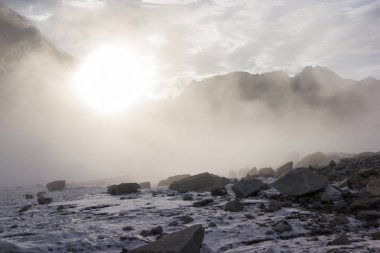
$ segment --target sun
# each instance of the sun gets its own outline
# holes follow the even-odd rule
[[[144,98],[153,86],[156,73],[156,69],[154,63],[149,59],[140,55],[134,51],[126,47],[104,46],[93,51],[82,63],[74,77],[73,82],[74,88],[79,97],[90,106],[98,111],[105,113],[114,113],[126,110],[131,106]]]

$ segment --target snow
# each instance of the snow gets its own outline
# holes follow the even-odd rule
[[[53,203],[46,205],[38,205],[35,198],[28,201],[24,197],[25,192],[34,194],[45,189],[41,187],[8,189],[0,190],[0,253],[11,252],[121,252],[122,248],[131,249],[155,240],[155,236],[143,237],[139,234],[143,229],[148,230],[159,225],[163,226],[165,234],[174,232],[195,224],[202,224],[206,231],[202,252],[266,252],[270,248],[269,252],[325,252],[329,249],[339,248],[352,252],[368,252],[372,249],[380,249],[380,243],[370,238],[370,230],[359,230],[363,223],[352,217],[348,217],[351,232],[347,234],[352,242],[350,245],[332,246],[326,244],[338,235],[314,236],[310,235],[310,226],[319,215],[311,211],[301,209],[297,205],[271,213],[259,208],[260,204],[267,205],[268,200],[259,196],[242,200],[245,205],[244,211],[235,213],[224,211],[223,207],[226,202],[235,198],[231,195],[227,197],[214,197],[214,204],[204,207],[193,207],[192,203],[203,198],[211,197],[209,193],[192,193],[194,201],[182,201],[183,194],[178,194],[163,188],[148,190],[143,190],[139,193],[121,196],[111,196],[105,193],[106,189],[102,187],[95,187],[89,188],[83,187],[69,188],[61,192],[50,192],[45,195],[53,197]],[[293,229],[280,234],[275,232],[271,228],[275,223],[286,220]],[[188,215],[194,218],[193,222],[185,225],[177,218],[183,215]],[[20,208],[29,204],[33,207],[21,215],[17,212]],[[329,221],[333,219],[334,215],[325,214],[323,219]],[[130,226],[135,229],[129,231],[122,231],[125,226]],[[179,221],[177,226],[167,226],[174,220]],[[217,227],[209,227],[210,222],[216,223]],[[61,205],[65,207],[61,210],[56,210]],[[276,193],[268,190],[267,195]]]

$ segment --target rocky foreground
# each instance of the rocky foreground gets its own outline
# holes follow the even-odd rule
[[[125,183],[108,187],[107,191],[102,187],[83,187],[65,188],[65,181],[55,181],[47,185],[48,193],[44,187],[8,189],[2,189],[0,199],[0,252],[176,252],[273,252],[380,252],[380,230],[379,225],[380,211],[380,153],[362,153],[348,158],[341,158],[339,162],[332,161],[326,166],[317,168],[311,167],[293,169],[292,163],[288,163],[276,170],[276,175],[263,176],[269,169],[261,173],[251,174],[240,180],[229,179],[206,173],[195,175],[181,175],[164,180],[160,183],[170,185],[150,188],[150,184]]]

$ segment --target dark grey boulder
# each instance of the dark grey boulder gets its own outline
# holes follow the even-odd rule
[[[137,192],[137,190],[141,188],[139,184],[135,183],[122,183],[118,185],[112,185],[107,188],[107,193],[108,193],[112,195],[120,195],[133,193]]]
[[[248,179],[239,181],[232,186],[232,189],[237,196],[240,197],[247,197],[255,194],[259,192],[265,185],[263,182],[257,179],[251,178]]]
[[[283,194],[287,195],[296,196],[301,196],[310,193],[315,192],[323,188],[328,184],[328,180],[324,176],[318,175],[314,173],[308,169],[299,169],[290,172],[276,180],[272,185],[276,189]]]
[[[147,181],[148,182],[143,182],[139,183],[140,187],[144,189],[148,189],[151,188],[151,183]]]
[[[291,161],[283,165],[278,168],[277,167],[276,173],[276,177],[278,178],[284,175],[290,171],[293,170],[293,162]]]
[[[177,175],[166,178],[168,179],[161,180],[159,181],[158,186],[168,186],[177,181],[179,181],[186,178],[192,176],[189,174],[180,174],[182,175]]]
[[[348,238],[346,234],[342,234],[340,235],[333,240],[328,243],[328,245],[345,245],[350,244],[349,238]]]
[[[30,205],[25,205],[27,206],[23,206],[18,212],[19,213],[23,213],[29,210],[32,206]]]
[[[47,184],[46,186],[49,191],[61,191],[65,188],[66,184],[65,180],[56,180],[58,181],[54,181]]]
[[[25,199],[33,199],[33,194],[26,194],[24,195]]]
[[[158,240],[138,248],[133,249],[127,252],[134,253],[199,253],[201,248],[204,237],[204,230],[202,225],[194,225],[186,229],[163,236]]]
[[[48,204],[52,203],[52,198],[48,197],[46,197],[40,196],[39,198],[38,196],[37,202],[42,205]]]
[[[211,198],[205,198],[207,199],[203,199],[199,201],[193,203],[193,206],[196,207],[200,207],[205,206],[211,204],[214,200]]]
[[[248,176],[257,176],[258,175],[258,171],[256,167],[251,168],[248,172],[247,175]]]
[[[194,192],[210,191],[217,188],[224,188],[229,182],[230,181],[226,178],[217,176],[206,172],[207,173],[204,173],[188,177],[179,181],[177,181],[173,183],[169,186],[169,189],[183,193],[183,192],[196,191]]]
[[[258,176],[267,177],[275,177],[276,173],[271,167],[267,167],[265,168],[261,168],[258,173],[260,175]]]
[[[234,212],[238,212],[243,210],[244,208],[244,204],[242,203],[238,200],[234,200],[229,202],[225,205],[224,209],[227,211]]]

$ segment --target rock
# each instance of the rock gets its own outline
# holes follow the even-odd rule
[[[178,221],[173,221],[169,223],[168,226],[178,226],[179,222],[178,224]]]
[[[112,185],[107,187],[107,193],[111,194],[112,195],[120,195],[133,193],[137,192],[137,190],[141,188],[139,184],[135,183],[122,183],[118,185]]]
[[[30,205],[25,205],[27,206],[23,206],[18,212],[19,213],[23,213],[29,210],[32,206]]]
[[[226,178],[217,176],[206,172],[201,174],[196,175],[177,181],[173,183],[169,186],[169,189],[172,190],[180,192],[184,192],[195,191],[195,192],[210,191],[213,189],[218,188],[224,188],[229,182],[230,181]]]
[[[357,173],[354,173],[348,177],[348,181],[349,183],[353,188],[360,189],[364,187],[368,184],[368,180],[361,176]]]
[[[210,222],[208,225],[208,227],[215,227],[218,225],[214,222]]]
[[[142,230],[140,233],[141,236],[146,237],[151,235],[151,232],[147,230]]]
[[[40,196],[39,198],[38,196],[37,202],[42,205],[48,204],[52,203],[52,198],[48,197],[46,197]]]
[[[227,211],[236,212],[242,211],[244,208],[244,204],[242,203],[238,200],[234,200],[229,202],[225,205],[224,209]]]
[[[25,199],[33,199],[33,194],[26,194],[24,195]]]
[[[275,177],[276,173],[271,167],[267,167],[265,168],[261,168],[258,173],[260,175],[258,176],[267,177]]]
[[[328,180],[323,176],[315,174],[308,169],[297,169],[290,172],[276,180],[272,185],[276,189],[283,194],[287,195],[296,196],[300,196],[320,190],[328,184]]]
[[[180,220],[184,223],[182,224],[187,224],[195,220],[190,216],[186,215],[182,216],[178,219]]]
[[[323,201],[333,201],[340,200],[342,197],[342,193],[338,190],[329,184],[323,188],[317,195]]]
[[[372,240],[380,240],[380,232],[375,232],[373,233],[372,234]]]
[[[359,210],[357,213],[356,217],[359,219],[368,219],[366,220],[376,219],[380,218],[380,214],[379,211],[375,210]]]
[[[59,205],[56,209],[58,211],[60,211],[66,208],[65,207],[64,205]]]
[[[200,207],[205,206],[213,202],[213,199],[211,198],[205,198],[207,199],[203,199],[199,201],[193,203],[193,206],[196,207]]]
[[[151,183],[149,182],[141,182],[143,183],[139,183],[140,187],[143,189],[147,189],[151,188]]]
[[[254,168],[251,168],[248,172],[246,176],[250,177],[257,176],[258,175],[258,171],[256,167],[252,167]]]
[[[199,253],[204,237],[204,230],[202,225],[195,225],[180,231],[165,235],[156,241],[145,245],[127,252],[131,253],[162,253],[166,252],[175,253]]]
[[[62,191],[65,187],[66,183],[65,180],[56,180],[58,181],[54,181],[47,184],[46,186],[49,191]]]
[[[353,210],[359,210],[377,208],[380,204],[380,199],[379,197],[376,197],[372,198],[364,198],[355,200],[350,206]]]
[[[292,170],[293,170],[293,162],[291,161],[283,165],[278,168],[277,167],[276,173],[276,177],[278,178]]]
[[[122,230],[126,232],[126,231],[130,231],[134,230],[133,227],[129,226],[127,226],[122,229]]]
[[[228,194],[226,190],[227,189],[221,188],[216,188],[211,190],[211,195],[214,196],[224,196]]]
[[[287,221],[282,221],[276,224],[272,227],[273,230],[278,233],[282,233],[288,231],[290,231],[292,229],[290,225]]]
[[[242,180],[236,183],[232,186],[232,189],[236,195],[236,196],[241,197],[247,197],[256,194],[262,189],[265,184],[261,181],[257,179],[251,179],[247,180]]]
[[[342,234],[336,238],[328,243],[330,245],[346,245],[350,243],[350,242],[346,234]]]
[[[348,223],[349,221],[347,217],[345,216],[347,215],[341,214],[337,215],[336,215],[333,220],[332,223],[335,225],[343,225]]]
[[[283,207],[285,206],[289,206],[289,203],[287,203],[280,201],[274,200],[270,200],[268,207],[268,211],[270,212],[274,212],[279,210]]]
[[[192,201],[193,200],[193,196],[189,194],[185,194],[183,198],[184,201]]]
[[[37,197],[40,197],[45,195],[47,193],[45,191],[41,191],[37,193]]]
[[[376,195],[380,196],[380,178],[376,178],[378,179],[371,180],[367,185],[366,188],[368,191],[369,192],[375,195]]]
[[[364,177],[362,178],[366,178],[372,175],[377,175],[377,171],[373,168],[369,168],[367,169],[362,169],[357,172],[359,176]]]
[[[160,180],[158,184],[158,186],[168,186],[177,181],[179,181],[186,178],[192,176],[189,174],[180,174],[182,175],[177,175],[169,177],[168,178],[164,180]]]
[[[151,229],[150,232],[151,235],[159,235],[163,233],[163,228],[162,226],[158,226],[156,227]]]

